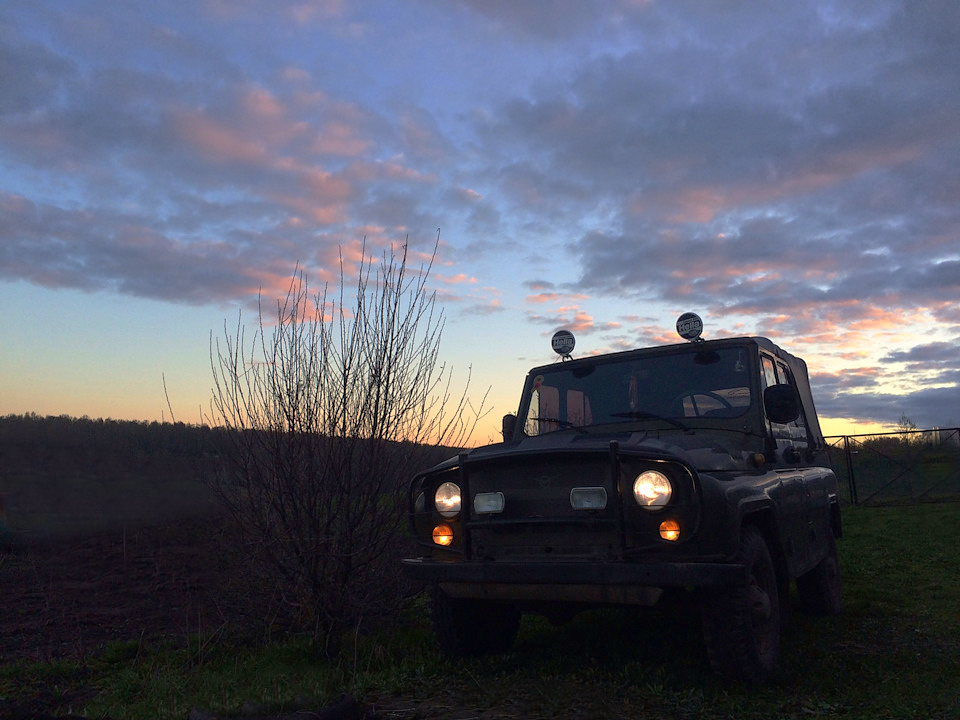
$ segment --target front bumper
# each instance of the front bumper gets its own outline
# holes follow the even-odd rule
[[[747,581],[747,568],[742,564],[695,562],[492,562],[439,561],[431,559],[418,558],[401,560],[404,570],[415,579],[428,582],[451,583],[478,583],[532,585],[633,586],[664,588],[697,588],[745,585]]]

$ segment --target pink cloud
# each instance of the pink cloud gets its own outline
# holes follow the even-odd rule
[[[427,252],[411,249],[407,251],[409,258],[418,260],[426,264],[431,262],[436,266],[451,267],[457,263],[453,261],[443,257],[439,254],[435,256],[429,252]]]
[[[553,292],[543,292],[536,294],[528,295],[525,300],[531,303],[538,304],[551,302],[588,299],[589,295],[578,293],[573,294]],[[569,306],[564,308],[557,308],[562,312],[571,309],[576,306]]]
[[[845,352],[837,354],[837,357],[849,361],[859,361],[869,357],[870,353],[861,350],[855,351]]]
[[[544,303],[556,301],[560,298],[560,293],[549,293],[545,292],[534,295],[528,295],[526,298],[527,302],[536,303]]]
[[[464,273],[460,273],[451,276],[435,273],[434,277],[441,282],[448,284],[461,284],[465,283],[476,284],[478,281],[476,277],[469,276]]]
[[[243,109],[252,116],[260,119],[275,120],[282,118],[286,115],[286,109],[280,101],[269,91],[261,87],[253,87],[243,96],[242,103]]]
[[[294,165],[292,169],[300,174],[305,188],[309,191],[311,198],[321,198],[325,200],[335,200],[342,201],[350,198],[353,193],[352,185],[340,177],[317,167]]]
[[[349,164],[344,173],[354,180],[362,182],[372,182],[383,179],[397,180],[428,184],[436,182],[437,178],[434,174],[426,174],[396,162],[387,162],[358,160]]]
[[[398,179],[422,183],[434,183],[437,179],[436,175],[428,173],[422,173],[414,169],[396,162],[387,162],[382,164],[386,177],[393,179]]]
[[[310,149],[313,153],[350,157],[356,157],[364,155],[374,146],[372,141],[359,135],[355,126],[344,122],[329,122],[322,126],[318,132],[317,136]]]
[[[434,291],[437,299],[442,303],[451,303],[455,302],[458,303],[463,301],[467,298],[461,295],[458,295],[446,289],[441,288]]]
[[[499,298],[494,298],[463,308],[464,314],[472,316],[479,315],[489,315],[503,311],[505,309],[502,302]]]
[[[578,311],[575,315],[569,329],[576,332],[591,332],[595,327],[594,317],[583,311]]]
[[[354,186],[343,177],[332,173],[322,167],[283,153],[285,144],[292,139],[306,134],[307,123],[289,119],[287,109],[272,93],[254,87],[241,95],[239,115],[228,123],[197,113],[179,115],[177,125],[181,138],[206,157],[219,162],[247,164],[286,177],[283,182],[269,181],[269,190],[260,190],[258,185],[250,188],[268,199],[294,211],[299,219],[307,218],[318,224],[328,225],[345,221],[347,217],[347,201],[354,196]]]
[[[470,202],[475,202],[483,199],[483,194],[469,188],[457,188],[456,193],[463,199]]]
[[[590,333],[598,328],[592,315],[574,306],[565,309],[561,308],[556,315],[541,315],[528,312],[528,319],[536,323],[548,325],[556,329],[564,328],[575,332]],[[572,314],[562,314],[566,312],[572,312]]]
[[[918,142],[892,148],[884,145],[815,156],[809,163],[782,177],[765,178],[761,181],[750,180],[719,185],[698,185],[642,194],[635,198],[631,206],[633,212],[640,214],[665,208],[670,210],[669,221],[679,223],[710,223],[721,213],[735,208],[767,204],[836,186],[866,172],[901,165],[917,159],[928,149],[925,143]]]
[[[864,309],[862,316],[846,325],[851,329],[857,331],[868,331],[898,329],[907,326],[914,326],[923,320],[923,312],[913,312],[904,309],[888,310],[876,307],[869,307]]]
[[[836,366],[837,361],[861,363],[878,349],[896,347],[915,335],[916,328],[929,326],[935,319],[935,312],[932,308],[918,307],[907,310],[896,308],[897,298],[892,297],[890,307],[886,308],[857,300],[847,300],[828,303],[821,301],[796,306],[789,316],[764,317],[750,334],[765,335],[788,347],[811,347],[807,354],[812,358],[816,352],[823,358],[820,365]]]
[[[246,137],[241,133],[220,123],[200,115],[182,116],[178,122],[178,128],[182,136],[192,145],[210,158],[221,161],[234,162],[261,163],[267,158],[267,153],[262,144]]]
[[[476,279],[462,274],[450,277],[435,273],[434,277],[441,281],[450,284],[459,284],[465,292],[456,296],[449,290],[443,288],[436,290],[438,298],[444,301],[465,303],[460,312],[465,315],[488,315],[503,311],[505,308],[501,299],[502,292],[497,288],[488,286],[467,291],[471,284],[476,283]]]

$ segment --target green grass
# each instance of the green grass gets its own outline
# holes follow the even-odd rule
[[[960,544],[960,504],[888,508],[855,508],[845,511],[846,538],[840,543],[848,611],[838,618],[817,618],[797,613],[784,638],[782,672],[775,682],[759,689],[732,685],[713,677],[706,665],[693,608],[667,613],[611,610],[584,614],[560,629],[536,617],[526,618],[513,652],[467,661],[447,661],[436,654],[421,603],[400,628],[359,638],[336,665],[311,658],[306,642],[294,639],[259,647],[216,646],[199,655],[197,648],[141,647],[137,643],[115,644],[87,663],[23,664],[0,667],[0,695],[8,703],[35,698],[62,713],[71,711],[93,717],[136,718],[184,718],[193,706],[233,714],[250,702],[272,711],[319,704],[346,690],[367,700],[420,708],[420,717],[456,717],[456,711],[489,712],[483,717],[782,718],[937,719],[960,718],[960,593],[956,554]]]

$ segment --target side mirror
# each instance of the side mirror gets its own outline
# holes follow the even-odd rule
[[[796,392],[792,386],[785,384],[768,386],[764,391],[763,398],[765,411],[768,419],[776,423],[788,423],[797,419],[800,414],[800,407]]]
[[[514,435],[517,421],[517,416],[512,414],[508,414],[502,417],[502,433],[504,441],[506,442],[512,439]]]

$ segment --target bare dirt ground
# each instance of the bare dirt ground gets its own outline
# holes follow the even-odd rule
[[[3,611],[0,615],[0,664],[20,659],[41,660],[80,658],[112,641],[146,641],[160,637],[183,638],[193,632],[213,632],[231,617],[220,591],[215,597],[208,588],[224,588],[223,578],[228,572],[218,547],[219,522],[197,519],[137,529],[120,528],[87,536],[44,540],[0,554],[0,596],[3,600]]]
[[[200,634],[214,641],[224,634],[263,634],[271,624],[281,630],[283,620],[270,614],[275,599],[266,594],[251,604],[250,586],[238,586],[239,564],[230,556],[231,537],[224,537],[224,523],[212,517],[38,541],[0,551],[0,664],[22,661],[84,660],[114,642],[137,643],[146,649],[161,639],[180,645]],[[63,689],[45,688],[14,702],[0,697],[0,720],[45,720],[61,714],[66,708],[80,706],[97,692],[81,683],[65,693]],[[431,717],[432,709],[421,711],[417,703],[388,699],[371,706],[349,701],[323,709],[313,708],[309,714],[245,716],[244,720],[286,720],[290,718],[316,717],[340,720]],[[214,716],[197,710],[190,718],[214,720]],[[256,617],[243,615],[243,608],[257,607]]]

